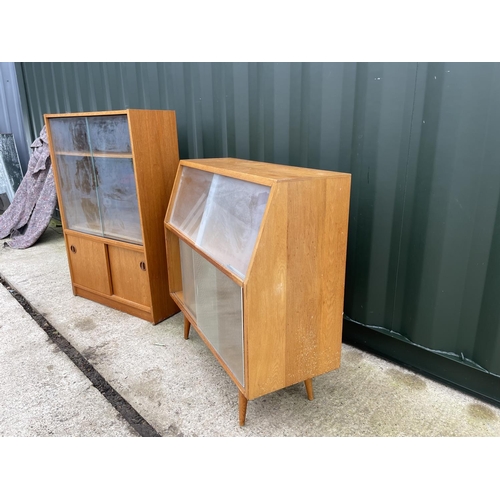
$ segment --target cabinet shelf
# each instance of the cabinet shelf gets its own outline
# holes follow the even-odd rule
[[[338,368],[340,364],[347,231],[351,174],[324,171],[230,158],[181,160],[164,223],[171,296],[185,315],[185,338],[189,337],[189,327],[193,326],[238,387],[240,407],[240,426],[245,424],[247,401],[300,382],[304,382],[308,398],[312,399],[312,378]]]
[[[128,158],[132,159],[133,155],[130,153],[108,153],[84,151],[55,151],[54,155],[63,156],[76,156],[87,157],[110,158]]]
[[[128,109],[123,111],[58,114],[44,115],[47,131],[73,289],[74,294],[133,315],[156,324],[179,311],[177,304],[168,294],[168,279],[163,232],[163,221],[167,205],[164,194],[171,191],[179,159],[175,111],[137,110]]]
[[[84,234],[91,239],[105,243],[106,243],[113,239],[113,245],[121,246],[125,248],[135,249],[139,249],[143,248],[143,244],[141,240],[138,239],[134,241],[129,239],[125,240],[122,235],[118,234],[114,235],[108,234],[105,236],[99,233],[97,228],[91,232],[86,228],[73,227],[72,229],[65,229],[64,232],[66,234],[80,235]]]

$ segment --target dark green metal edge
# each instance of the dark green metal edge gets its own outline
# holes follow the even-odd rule
[[[449,387],[470,395],[489,404],[500,407],[500,377],[476,368],[421,347],[399,339],[357,323],[344,319],[343,324],[343,343],[347,344],[394,363]]]

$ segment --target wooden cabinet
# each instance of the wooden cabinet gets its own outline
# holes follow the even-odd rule
[[[228,158],[181,160],[165,219],[165,231],[170,293],[185,316],[184,338],[188,338],[190,325],[196,330],[239,389],[240,425],[244,425],[247,401],[303,381],[309,398],[313,399],[312,378],[340,367],[346,251],[351,174],[317,170]]]
[[[179,311],[178,307],[169,295],[163,223],[179,160],[175,111],[135,110],[44,115],[48,136],[74,294],[126,312],[156,324]]]

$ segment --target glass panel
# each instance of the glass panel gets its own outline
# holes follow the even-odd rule
[[[180,182],[170,220],[170,223],[195,242],[202,217],[213,176],[213,174],[208,172],[187,167],[183,167]]]
[[[119,115],[115,116],[106,116],[88,117],[88,123],[91,147],[94,153],[131,153],[130,137],[128,125],[128,120],[126,115]]]
[[[134,243],[142,243],[142,237],[137,198],[133,164],[132,159],[126,158],[114,158],[94,157],[94,164],[97,180],[99,204],[101,213],[104,236]]]
[[[196,288],[195,297],[196,301],[197,323],[199,328],[227,365],[239,382],[244,386],[243,327],[242,302],[242,289],[234,282],[196,252],[193,251],[194,277]]]
[[[55,150],[59,152],[90,152],[90,148],[88,139],[86,119],[84,117],[78,118],[64,118],[50,119],[50,126],[53,145]]]
[[[242,289],[222,272],[216,269],[217,304],[218,324],[218,336],[219,344],[218,353],[228,366],[239,382],[244,386],[243,328],[242,297]]]
[[[215,274],[216,268],[207,261],[196,252],[192,250],[195,289],[195,295],[197,319],[197,323],[203,333],[207,339],[218,352],[219,349],[217,319],[218,318],[217,311],[216,276]]]
[[[184,303],[187,308],[196,321],[195,283],[194,276],[193,249],[183,241],[179,239],[180,249],[181,272],[182,276],[182,284]]]
[[[243,278],[246,274],[251,256],[253,251],[270,191],[270,187],[223,176],[216,175],[207,201],[205,211],[196,243],[205,251],[222,265],[239,275]]]
[[[98,202],[95,190],[95,181],[91,157],[56,155],[56,159],[61,188],[62,201],[67,228],[88,233],[101,235],[102,231],[100,222]]]

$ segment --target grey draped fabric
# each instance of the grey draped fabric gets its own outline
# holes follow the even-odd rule
[[[57,198],[46,131],[44,125],[39,137],[31,144],[32,152],[28,166],[27,172],[17,190],[11,204],[0,218],[0,239],[11,238],[7,245],[13,248],[23,249],[32,246],[48,227],[57,202]]]

